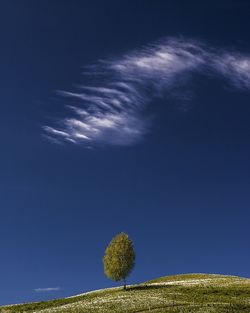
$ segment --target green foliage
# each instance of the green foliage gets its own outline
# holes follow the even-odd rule
[[[125,280],[133,269],[135,262],[135,253],[133,243],[132,241],[126,233],[121,233],[114,237],[106,249],[104,259],[103,257],[104,268],[105,274],[111,279],[115,281]],[[126,289],[126,284],[124,286]]]

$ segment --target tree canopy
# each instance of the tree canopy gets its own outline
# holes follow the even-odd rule
[[[114,237],[106,249],[105,254],[103,259],[104,267],[104,271],[107,277],[115,281],[124,280],[124,289],[126,289],[126,279],[131,272],[135,264],[135,252],[133,242],[126,233],[122,232]]]

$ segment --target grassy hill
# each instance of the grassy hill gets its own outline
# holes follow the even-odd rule
[[[158,313],[169,312],[182,313],[193,312],[206,313],[219,312],[223,313],[250,312],[250,279],[231,276],[200,274],[188,274],[184,275],[180,275],[164,277],[136,285],[129,286],[127,291],[123,291],[121,287],[100,290],[87,293],[72,297],[50,301],[10,306],[0,307],[0,312],[5,313],[27,312],[48,313],[52,312],[57,313],[81,313],[122,313],[149,312]]]

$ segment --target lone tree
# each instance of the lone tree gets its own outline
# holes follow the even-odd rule
[[[124,284],[124,288],[126,291],[126,279],[131,272],[135,264],[135,253],[133,243],[127,234],[122,232],[114,237],[106,249],[104,258],[103,259],[104,267],[104,271],[107,277],[115,281],[119,281],[123,280]]]

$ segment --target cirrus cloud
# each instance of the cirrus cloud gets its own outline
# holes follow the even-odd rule
[[[37,292],[50,292],[62,290],[61,289],[60,287],[47,287],[45,288],[35,288],[34,291]]]
[[[144,114],[145,107],[158,98],[168,97],[175,90],[188,84],[195,73],[214,74],[224,77],[234,87],[244,89],[250,89],[250,56],[236,52],[215,48],[194,40],[178,39],[173,38],[160,41],[156,43],[128,53],[116,59],[98,61],[97,65],[88,67],[88,75],[95,75],[97,83],[90,85],[81,85],[73,91],[59,91],[58,93],[68,101],[67,108],[71,111],[66,118],[56,121],[54,125],[47,125],[43,127],[47,137],[52,141],[60,143],[64,142],[81,143],[91,146],[99,144],[112,145],[131,145],[141,140],[151,127],[151,119]]]

